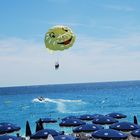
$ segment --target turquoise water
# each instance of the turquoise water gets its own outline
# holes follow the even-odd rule
[[[97,83],[78,84],[60,85],[37,86],[19,87],[0,88],[0,122],[6,121],[18,124],[22,127],[21,132],[23,136],[25,132],[25,124],[26,120],[29,120],[33,133],[35,130],[35,121],[42,117],[50,117],[58,119],[68,115],[79,115],[88,113],[89,114],[93,114],[97,113],[101,114],[105,114],[113,112],[120,112],[128,115],[126,120],[133,121],[133,116],[136,115],[140,120],[140,81],[131,81],[127,82],[119,82]],[[58,124],[49,124],[44,127],[54,128],[57,130],[63,130],[66,128],[60,128]],[[42,96],[45,97],[45,102],[39,102],[37,99],[38,96]]]

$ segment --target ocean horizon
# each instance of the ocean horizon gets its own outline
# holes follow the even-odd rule
[[[16,85],[4,86],[0,86],[0,88],[7,88],[22,87],[26,87],[41,86],[55,86],[53,85],[57,86],[61,85],[59,86],[64,85],[71,85],[86,84],[93,84],[108,83],[122,83],[126,82],[130,83],[135,82],[139,82],[140,80],[116,80],[118,81],[112,80],[114,81],[102,81],[88,82],[77,82],[63,83],[58,83],[44,84],[34,84],[20,85]]]

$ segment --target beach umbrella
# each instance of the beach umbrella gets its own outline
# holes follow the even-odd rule
[[[36,123],[36,132],[37,132],[44,129],[43,126],[38,123]]]
[[[27,137],[32,135],[29,123],[30,122],[26,121],[26,129],[25,136]]]
[[[39,126],[40,126],[40,130],[44,129],[42,119],[41,121],[41,117],[38,122]]]
[[[136,129],[138,130],[133,130],[131,133],[132,136],[140,138],[140,129]]]
[[[105,116],[101,114],[92,114],[92,115],[94,118],[99,117]]]
[[[79,119],[84,120],[93,120],[94,116],[89,114],[83,114],[85,115],[81,115],[79,118]]]
[[[0,123],[0,134],[11,133],[17,131],[19,131],[21,128],[20,127],[16,125],[11,123],[6,123],[8,122],[4,123],[6,122],[2,123]]]
[[[92,137],[99,139],[99,138],[105,140],[120,140],[127,139],[128,135],[116,130],[110,129],[100,129],[102,130],[98,130],[92,133]]]
[[[105,116],[116,118],[117,119],[126,118],[127,116],[121,113],[113,112],[114,113],[110,113]]]
[[[77,127],[74,129],[73,128],[73,132],[78,133],[83,132],[87,132],[85,133],[89,132],[93,132],[100,129],[104,129],[103,128],[101,125],[93,124],[83,124],[85,125],[81,125]]]
[[[42,130],[41,130],[30,136],[32,137],[29,138],[34,139],[36,139],[47,138],[49,134],[53,136],[56,136],[61,134],[61,132],[58,132],[52,129],[44,129]]]
[[[120,122],[113,124],[109,126],[109,128],[122,131],[130,131],[135,130],[140,128],[140,126],[137,125],[133,123],[127,122]]]
[[[68,116],[63,118],[62,119],[62,120],[73,119],[78,119],[78,117],[76,116]]]
[[[41,121],[43,123],[56,123],[58,121],[52,118],[41,118]],[[37,121],[38,123],[40,120],[40,119]]]
[[[138,124],[138,121],[136,116],[134,116],[134,124]]]
[[[106,125],[107,124],[112,124],[118,122],[117,120],[111,117],[105,116],[100,116],[95,118],[94,118],[92,122],[96,124]]]
[[[0,135],[0,140],[23,140],[19,137],[12,136],[6,135],[2,135],[1,137]]]
[[[86,124],[86,123],[78,119],[68,119],[66,120],[61,120],[63,121],[59,123],[60,126],[69,127],[73,127],[81,125]]]
[[[40,118],[38,122],[36,122],[36,132],[40,130],[41,130],[45,129],[43,128],[43,124]]]
[[[52,137],[55,139],[53,140],[76,140],[78,139],[74,137],[69,135],[60,135]]]

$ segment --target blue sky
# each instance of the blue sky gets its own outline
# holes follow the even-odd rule
[[[140,1],[138,0],[88,0],[12,0],[1,0],[0,9],[0,67],[1,65],[0,74],[0,86],[32,85],[45,84],[75,83],[84,82],[118,81],[127,80],[140,80],[140,13]],[[56,53],[52,55],[45,49],[44,40],[44,35],[50,27],[60,24],[66,25],[72,28],[77,37],[76,41],[72,48],[66,51]],[[58,58],[60,62],[60,69],[57,71],[54,70],[54,63]]]

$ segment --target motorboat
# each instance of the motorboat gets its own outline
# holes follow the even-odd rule
[[[45,101],[45,98],[41,96],[37,98],[39,101]]]

